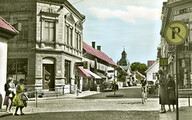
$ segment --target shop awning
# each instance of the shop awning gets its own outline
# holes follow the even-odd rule
[[[85,69],[88,73],[96,79],[103,79],[101,77],[87,69]]]
[[[81,66],[78,66],[79,71],[82,72],[79,74],[83,77],[91,77],[89,73]]]
[[[145,76],[140,73],[141,72],[136,71],[137,74],[142,77],[145,78]]]

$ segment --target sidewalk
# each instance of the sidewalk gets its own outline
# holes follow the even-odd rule
[[[38,101],[46,100],[55,99],[76,99],[82,97],[89,96],[90,95],[99,94],[99,92],[93,91],[83,91],[83,92],[76,94],[78,93],[72,94],[64,94],[66,95],[55,97],[57,96],[53,97],[50,97],[38,98]],[[0,108],[0,117],[10,115],[14,114],[12,112],[8,112],[5,110],[5,106],[3,105],[1,110]],[[29,101],[35,101],[36,98],[29,98]]]
[[[192,106],[188,107],[187,106],[183,107],[180,107],[179,110],[179,120],[191,120],[192,118]],[[176,111],[172,112],[169,112],[161,114],[159,114],[160,120],[176,120]]]
[[[148,99],[148,102],[144,105],[140,103],[140,99],[138,98],[118,99],[93,99],[89,100],[85,99],[75,99],[77,98],[91,95],[96,94],[98,94],[98,92],[92,91],[85,91],[76,95],[78,94],[65,94],[64,96],[52,97],[42,98],[38,98],[38,106],[36,109],[35,104],[36,103],[34,98],[29,101],[28,107],[23,110],[28,114],[38,112],[49,112],[66,111],[64,112],[73,111],[97,111],[106,110],[110,111],[116,109],[114,110],[121,111],[151,111],[155,112],[154,111],[158,112],[158,110],[160,107],[158,103],[158,99],[154,98]],[[186,99],[179,99],[179,113],[180,119],[178,120],[191,120],[192,116],[192,107],[188,107],[188,100]],[[169,112],[165,113],[162,113],[164,114],[159,113],[159,120],[176,120],[176,113],[174,112]],[[12,115],[12,113],[7,113],[5,110],[5,106],[3,106],[3,109],[0,109],[0,117],[3,116]],[[167,111],[168,110],[168,106],[166,106]],[[13,108],[13,112],[14,110],[16,108]],[[139,108],[141,109],[136,109]]]

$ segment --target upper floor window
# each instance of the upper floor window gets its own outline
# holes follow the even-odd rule
[[[66,33],[67,45],[73,46],[73,28],[69,25],[67,23],[66,28]]]
[[[80,48],[79,47],[78,38],[78,32],[75,32],[76,40],[76,49]]]
[[[17,25],[17,29],[18,29],[20,33],[19,32],[18,40],[20,40],[27,41],[29,36],[29,30],[28,32],[29,28],[29,26],[28,22],[29,24],[28,20],[19,20]]]
[[[70,28],[70,34],[69,32],[70,40],[70,45],[73,46],[73,28]]]
[[[153,73],[153,80],[156,80],[156,73]]]
[[[79,41],[78,39],[79,43],[79,48],[81,51],[81,34],[79,34]]]
[[[80,49],[81,51],[81,35],[77,30],[75,34],[76,34],[76,49]]]
[[[45,21],[44,26],[44,37],[45,41],[50,42],[54,42],[55,40],[55,22],[53,21]]]

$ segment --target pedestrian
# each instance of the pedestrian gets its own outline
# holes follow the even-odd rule
[[[158,96],[159,96],[159,75],[157,73],[156,77],[157,75],[157,80],[155,82],[155,95]]]
[[[175,88],[175,82],[172,76],[169,74],[168,77],[167,89],[168,97],[168,102],[169,110],[167,111],[171,111],[171,104],[173,107],[173,111],[175,111],[175,107],[174,106],[176,103]]]
[[[142,79],[141,81],[141,85],[142,99],[142,100],[143,105],[146,101],[147,99],[147,80],[146,79]]]
[[[19,82],[16,87],[16,93],[14,98],[13,99],[13,103],[12,104],[16,106],[16,109],[14,115],[17,116],[18,116],[17,112],[20,107],[20,115],[24,115],[23,111],[22,111],[24,107],[26,107],[27,96],[23,93],[24,91],[24,83],[23,85],[24,79],[20,79]]]
[[[159,103],[161,104],[161,108],[160,113],[166,113],[165,105],[167,101],[166,98],[167,100],[166,93],[166,79],[162,70],[160,70],[158,71],[159,75],[159,86],[160,84],[159,93]]]
[[[13,79],[12,78],[8,78],[10,79],[9,88],[8,90],[10,91],[9,97],[10,101],[9,113],[10,111],[11,113],[12,101],[15,95],[16,91],[15,84],[13,83]]]
[[[7,112],[9,105],[10,107],[10,102],[9,95],[11,92],[9,90],[10,87],[9,84],[11,81],[12,80],[8,79],[4,86],[5,93],[4,104],[5,106],[6,104],[6,110]]]

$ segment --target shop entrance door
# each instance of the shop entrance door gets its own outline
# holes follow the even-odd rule
[[[54,69],[54,64],[43,64],[43,89],[46,89],[50,91],[54,91],[55,89],[55,80],[54,75],[55,77],[54,72],[55,74]]]

